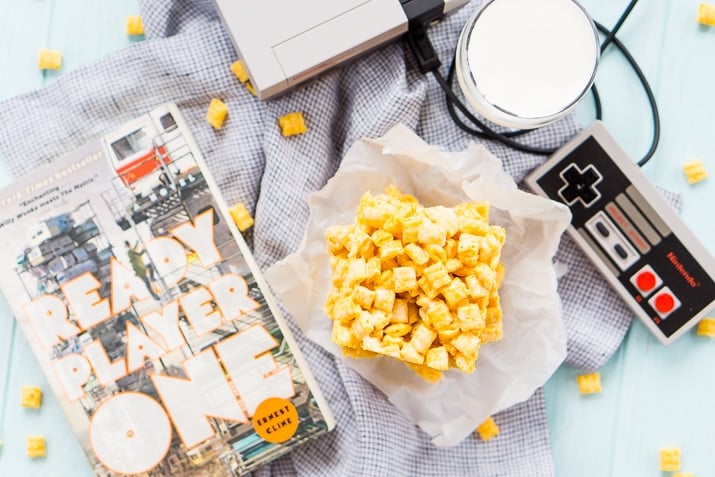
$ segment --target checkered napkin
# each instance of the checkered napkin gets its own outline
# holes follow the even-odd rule
[[[381,136],[397,123],[404,123],[428,142],[450,150],[463,150],[473,138],[460,131],[450,120],[438,84],[420,73],[402,41],[391,44],[282,98],[264,103],[251,96],[227,68],[237,56],[209,0],[145,0],[142,6],[147,38],[90,66],[65,74],[44,89],[0,103],[0,154],[14,175],[25,174],[165,101],[177,101],[228,203],[243,201],[256,216],[252,242],[258,263],[264,268],[298,249],[308,218],[307,194],[322,187],[334,173],[348,148],[357,138]],[[554,474],[542,391],[496,416],[502,435],[486,444],[471,436],[455,448],[436,448],[427,436],[392,407],[383,395],[340,361],[306,338],[292,323],[291,327],[337,419],[336,431],[302,445],[299,450],[257,471],[256,475],[453,476],[548,476]],[[568,334],[568,363],[591,370],[600,367],[619,345],[629,325],[631,314],[569,238],[564,237],[556,258],[569,267],[559,286]],[[428,32],[440,57],[448,65],[462,25],[481,2],[476,0]],[[572,116],[522,137],[535,146],[558,146],[580,128]],[[519,181],[544,158],[516,152],[496,143],[484,144],[503,161],[507,172]],[[291,111],[303,111],[309,130],[305,135],[285,139],[280,133],[276,118]],[[224,99],[230,111],[225,127],[216,132],[204,121],[206,110],[212,97]]]

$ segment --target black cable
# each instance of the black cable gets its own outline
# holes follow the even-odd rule
[[[653,133],[650,147],[646,153],[637,163],[639,166],[643,166],[653,157],[658,145],[660,137],[660,118],[656,100],[648,81],[638,64],[629,51],[625,46],[615,35],[612,40],[613,44],[618,48],[630,65],[641,83],[646,94],[651,109],[653,128]],[[598,22],[594,22],[596,26],[602,33],[606,34],[610,31]]]
[[[628,17],[635,6],[638,0],[631,0],[630,4],[626,8],[617,21],[613,28],[608,32],[606,37],[601,44],[600,49],[602,54],[605,50],[615,38],[617,33],[620,29]]]
[[[532,130],[515,130],[503,132],[498,132],[490,128],[473,114],[468,109],[453,91],[453,81],[455,69],[455,56],[453,58],[446,81],[438,70],[439,60],[431,56],[435,52],[430,48],[426,51],[423,46],[422,51],[414,51],[423,72],[431,71],[444,91],[447,108],[450,116],[458,127],[469,134],[480,138],[496,140],[506,145],[521,151],[541,155],[548,155],[553,153],[555,149],[533,147],[510,139],[529,132]],[[600,47],[601,53],[612,43],[617,47],[634,71],[644,89],[651,109],[653,126],[653,134],[650,147],[646,153],[638,162],[639,167],[644,165],[654,154],[660,139],[660,118],[655,98],[651,88],[645,76],[635,60],[623,43],[617,38],[616,34],[623,24],[635,6],[638,0],[632,0],[617,21],[612,31],[595,21],[596,28],[606,36]],[[599,93],[594,83],[591,90],[593,94],[596,119],[600,120],[602,116],[602,107]],[[464,123],[455,110],[455,106],[469,121],[480,129],[471,127]],[[419,33],[419,41],[423,44],[429,42],[423,29]]]

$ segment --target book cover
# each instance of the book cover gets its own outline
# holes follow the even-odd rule
[[[0,193],[0,286],[97,476],[240,476],[289,451],[302,442],[332,429],[335,422],[241,235],[234,223],[176,106],[168,103],[20,179]]]

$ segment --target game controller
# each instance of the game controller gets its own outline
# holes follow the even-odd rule
[[[528,176],[525,182],[534,192],[568,206],[573,216],[568,232],[628,305],[662,343],[670,344],[706,314],[715,304],[715,260],[610,134],[599,120],[577,135]]]

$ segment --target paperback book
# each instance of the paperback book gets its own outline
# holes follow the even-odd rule
[[[130,475],[199,477],[243,475],[334,427],[334,419],[268,289],[175,104],[165,104],[15,182],[0,192],[0,287],[98,477]]]

